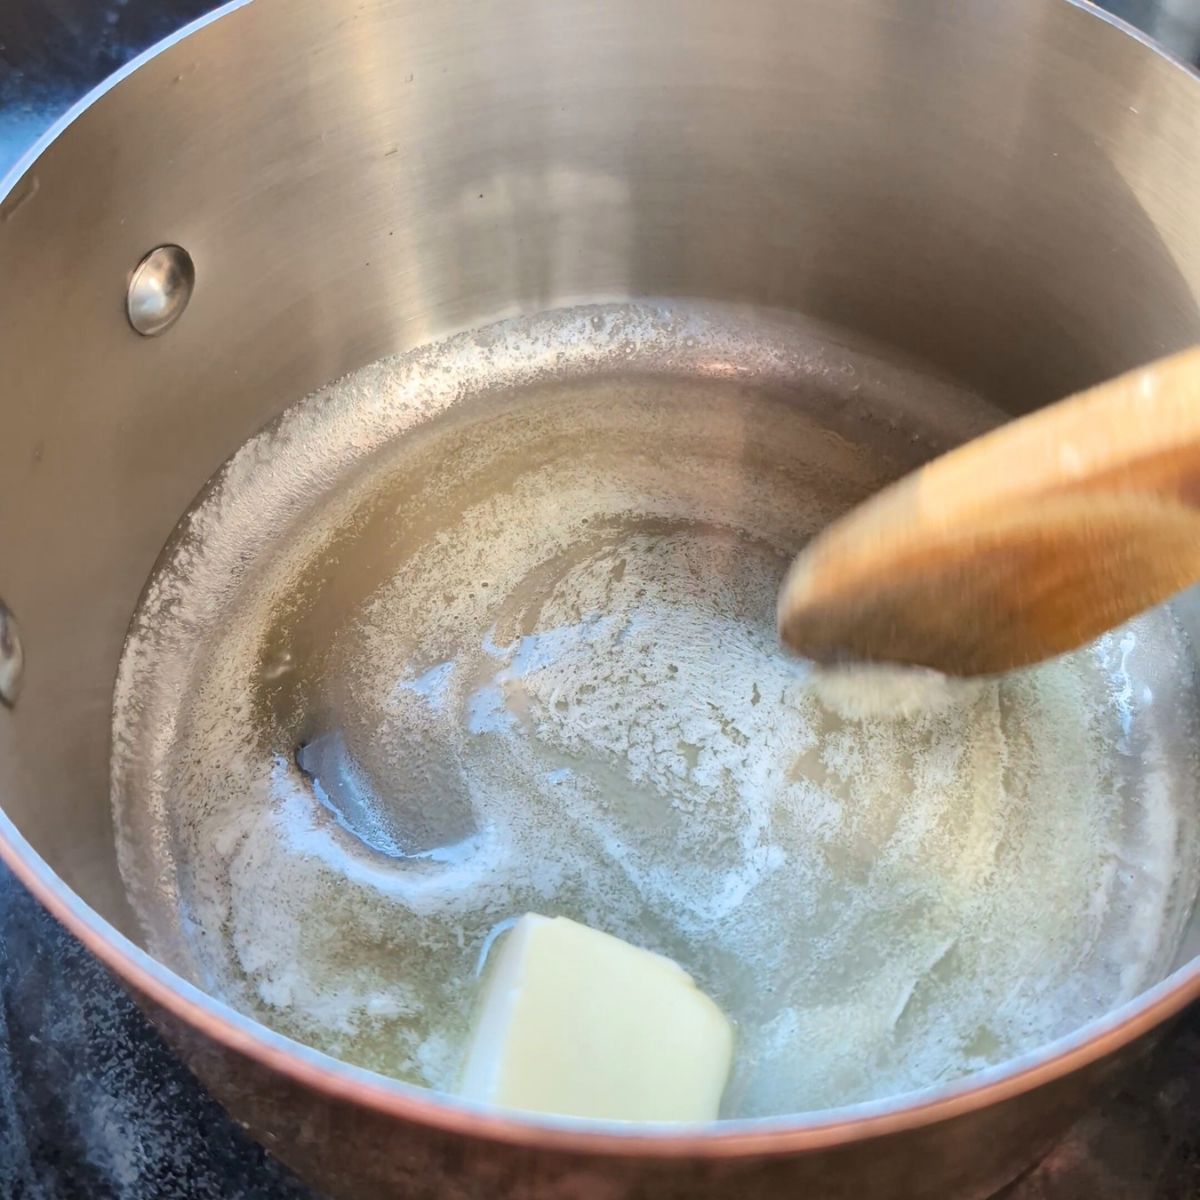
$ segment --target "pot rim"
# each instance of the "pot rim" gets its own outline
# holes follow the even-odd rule
[[[721,1159],[776,1156],[815,1151],[915,1129],[1003,1102],[1103,1059],[1174,1016],[1200,996],[1200,955],[1131,1001],[1036,1050],[948,1084],[840,1108],[795,1115],[722,1121],[718,1124],[623,1127],[619,1124],[504,1112],[473,1104],[351,1065],[276,1032],[199,989],[147,953],[94,910],[58,876],[0,808],[0,857],[41,904],[127,985],[203,1035],[302,1086],[389,1117],[463,1136],[568,1153],[632,1157]],[[18,160],[0,183],[0,205],[48,146],[84,112],[136,70],[200,30],[255,1],[231,1],[187,25],[128,62],[70,107]],[[1087,12],[1200,83],[1200,74],[1129,23],[1085,0],[1054,0]]]

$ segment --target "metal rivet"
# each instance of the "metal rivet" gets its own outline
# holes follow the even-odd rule
[[[187,251],[177,245],[163,245],[149,252],[132,272],[127,295],[127,315],[133,329],[144,336],[156,336],[170,328],[184,312],[192,295],[195,282],[194,264]]]
[[[10,707],[16,703],[21,687],[24,665],[24,655],[21,641],[18,634],[14,618],[8,608],[0,600],[0,702]]]

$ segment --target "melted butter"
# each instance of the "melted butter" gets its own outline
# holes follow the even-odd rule
[[[1032,1048],[1125,1000],[1164,973],[1195,887],[1190,827],[1195,741],[1192,671],[1168,613],[1153,613],[1085,651],[1032,671],[896,708],[818,678],[780,652],[774,630],[775,590],[798,544],[837,513],[946,444],[995,419],[974,399],[942,391],[927,411],[905,398],[934,387],[776,327],[721,315],[603,308],[542,317],[370,367],[300,405],[241,452],[197,509],[148,590],[125,653],[114,721],[114,795],[126,877],[155,951],[253,1017],[348,1060],[437,1088],[455,1085],[488,939],[521,911],[562,914],[678,960],[738,1023],[738,1052],[725,1115],[750,1116],[828,1107],[932,1085]],[[705,371],[712,361],[746,364],[735,383]]]

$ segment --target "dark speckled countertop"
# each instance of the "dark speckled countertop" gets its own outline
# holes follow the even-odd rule
[[[0,866],[0,1200],[318,1200],[232,1122],[169,1051],[103,967],[37,905],[6,869]],[[1096,1097],[1096,1106],[1046,1159],[1003,1194],[1004,1200],[1200,1200],[1200,1008],[1193,1008],[1125,1079],[1119,1090]],[[0,0],[0,173],[68,102],[134,52],[210,6],[205,0],[87,0]],[[1108,7],[1159,36],[1185,58],[1200,54],[1200,0],[1109,0]],[[17,65],[14,46],[31,44],[30,12],[39,53]]]

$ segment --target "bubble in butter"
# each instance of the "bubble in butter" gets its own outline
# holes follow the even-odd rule
[[[525,914],[505,937],[487,977],[484,997],[471,1042],[461,1090],[465,1098],[514,1109],[597,1119],[674,1122],[715,1120],[732,1061],[733,1033],[727,1017],[676,962],[569,919]]]

